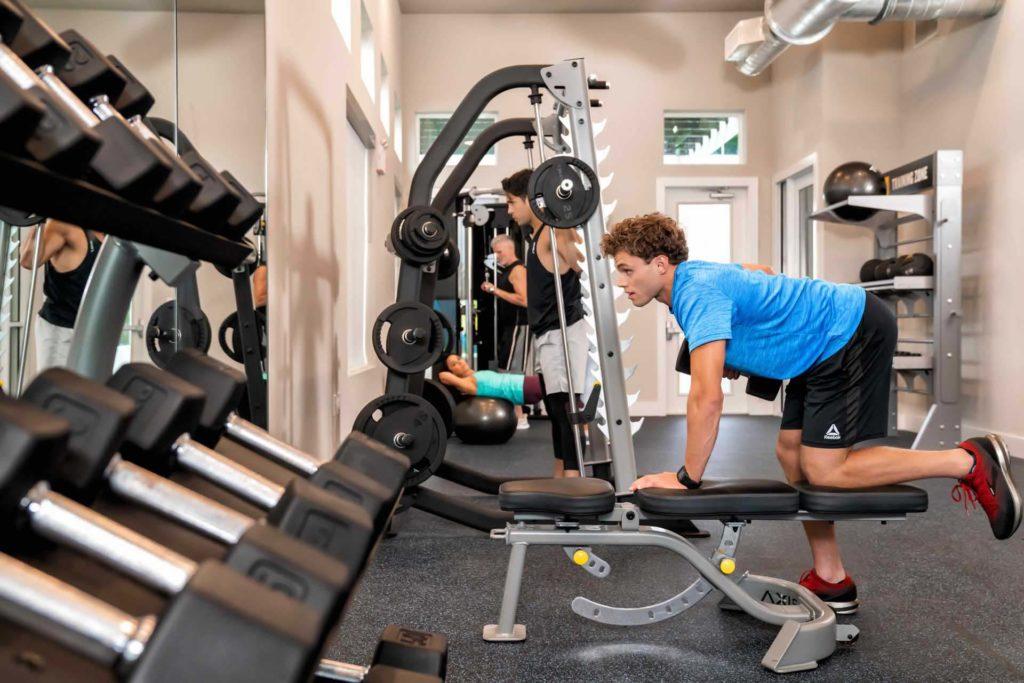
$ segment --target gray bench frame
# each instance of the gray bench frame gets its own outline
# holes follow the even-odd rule
[[[720,608],[744,612],[763,622],[780,626],[780,631],[760,663],[778,674],[812,669],[835,651],[837,642],[852,643],[860,634],[854,625],[838,624],[834,612],[813,593],[792,581],[753,574],[738,567],[728,576],[719,567],[723,559],[734,559],[743,527],[752,519],[798,521],[905,521],[904,513],[856,515],[825,515],[803,511],[787,515],[743,515],[721,519],[724,526],[721,540],[708,558],[690,541],[657,526],[658,522],[677,518],[644,513],[635,504],[620,502],[610,512],[591,521],[569,520],[557,515],[517,514],[513,523],[491,532],[491,538],[504,540],[511,550],[498,623],[484,626],[483,639],[494,642],[510,642],[526,640],[526,627],[515,622],[528,546],[532,545],[561,546],[570,558],[579,549],[587,551],[590,560],[581,567],[600,579],[610,574],[610,566],[589,549],[596,545],[660,547],[675,553],[696,569],[701,576],[679,594],[655,604],[638,607],[613,607],[578,596],[572,603],[573,612],[585,618],[609,625],[636,626],[659,622],[683,613],[717,590],[721,595]]]

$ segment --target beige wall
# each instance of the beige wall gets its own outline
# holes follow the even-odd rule
[[[610,81],[612,89],[595,93],[605,104],[594,112],[594,120],[608,119],[607,127],[597,140],[598,147],[611,146],[611,153],[599,170],[601,175],[615,174],[604,201],[618,200],[618,206],[610,221],[657,208],[656,179],[662,176],[753,176],[770,179],[774,163],[772,138],[770,90],[764,82],[744,77],[722,61],[722,39],[744,13],[676,13],[660,14],[421,15],[403,16],[404,113],[408,140],[404,156],[411,169],[416,164],[415,113],[452,111],[476,80],[493,70],[516,63],[550,63],[577,55],[587,59],[587,69]],[[662,113],[667,110],[703,110],[707,109],[743,110],[747,116],[748,163],[741,166],[662,166]],[[657,308],[653,305],[633,312],[621,333],[623,338],[636,336],[624,364],[640,363],[629,388],[640,393],[638,407],[643,410],[656,399],[661,372],[657,364],[640,361],[656,357],[663,336],[657,329]],[[527,165],[520,140],[508,140],[498,145],[498,165],[479,168],[469,185],[496,186],[502,177]],[[523,89],[501,95],[486,109],[506,118],[533,115]],[[770,224],[768,182],[762,182],[758,205],[760,225]],[[763,233],[760,240],[762,257],[769,257],[770,233]],[[548,97],[543,108],[546,114],[552,105]]]
[[[1018,31],[1024,23],[1024,5],[1008,1],[1000,16],[990,21],[942,25],[939,36],[914,49],[905,50],[898,61],[902,83],[901,113],[903,158],[913,159],[939,148],[964,149],[963,266],[963,392],[966,401],[965,424],[973,430],[993,430],[1011,433],[1019,446],[1017,452],[1024,448],[1024,401],[1019,387],[1024,386],[1024,356],[1020,353],[1024,322],[1024,310],[1018,297],[1024,288],[1024,270],[1020,265],[1020,254],[1024,252],[1024,232],[1020,229],[1019,181],[1024,175],[1024,93],[1020,87],[1024,50]]]
[[[359,2],[352,4],[353,52],[347,50],[331,16],[331,2],[267,0],[268,139],[269,267],[270,310],[274,311],[270,328],[270,402],[272,431],[303,448],[328,455],[351,426],[352,419],[365,403],[382,392],[384,373],[371,355],[372,369],[351,375],[346,365],[346,308],[355,293],[344,291],[347,240],[347,217],[345,172],[347,106],[356,106],[370,123],[378,142],[374,160],[377,171],[370,185],[370,264],[367,281],[367,313],[370,324],[380,310],[394,300],[394,271],[385,267],[384,237],[394,216],[396,184],[406,186],[396,155],[380,143],[386,138],[376,102],[359,77]],[[391,75],[392,88],[400,91],[402,71],[398,58],[400,17],[397,0],[367,3],[373,24],[379,60],[382,54]]]

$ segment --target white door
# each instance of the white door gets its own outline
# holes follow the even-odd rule
[[[747,189],[739,187],[671,187],[666,189],[664,207],[683,226],[689,249],[689,260],[743,263],[756,263],[756,226],[748,225]],[[690,377],[674,370],[676,358],[684,338],[670,310],[666,316],[665,342],[666,346],[666,397],[665,414],[685,414],[687,398],[690,386]],[[725,395],[724,414],[749,414],[750,408],[745,390],[746,382],[745,377],[735,381],[723,379],[723,391]]]
[[[817,273],[816,262],[816,223],[809,218],[814,210],[814,196],[813,169],[810,167],[783,180],[776,188],[779,193],[782,221],[782,272],[793,277],[815,277]]]

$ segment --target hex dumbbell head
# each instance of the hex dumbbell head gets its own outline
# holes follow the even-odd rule
[[[206,400],[200,420],[200,426],[192,436],[197,440],[207,445],[215,444],[223,430],[228,417],[238,406],[245,392],[246,386],[245,374],[195,349],[184,349],[174,354],[166,367],[167,371],[180,378],[201,388],[206,393]]]
[[[20,0],[9,0],[20,12],[23,18],[19,28],[11,39],[5,34],[2,39],[30,68],[36,69],[48,64],[58,70],[64,65],[70,56],[71,48],[65,41]]]
[[[0,71],[0,149],[16,153],[20,152],[41,121],[45,108],[41,100],[32,93],[22,89],[7,75]]]
[[[318,660],[321,637],[318,621],[312,609],[254,581],[240,580],[236,572],[218,563],[208,562],[201,565],[184,590],[173,598],[156,627],[131,675],[131,680],[153,683],[216,680],[224,679],[225,657],[230,658],[230,670],[234,680],[259,681],[303,681],[308,679]]]
[[[409,459],[399,452],[360,432],[353,431],[345,439],[335,453],[333,460],[371,477],[389,489],[397,492],[402,486],[411,465]]]
[[[340,499],[314,486],[304,479],[296,478],[290,480],[277,504],[267,513],[266,523],[286,533],[353,567],[361,568],[376,543],[377,535],[373,522],[368,513],[353,502]]]
[[[390,517],[398,490],[391,490],[373,478],[339,462],[333,461],[322,464],[310,477],[309,481],[312,485],[345,500],[353,502],[368,513],[378,533],[382,533]]]
[[[227,226],[224,236],[237,241],[241,239],[253,226],[259,219],[263,212],[263,204],[253,196],[229,171],[222,171],[221,175],[228,185],[239,194],[241,200],[228,219]]]
[[[383,632],[378,642],[373,661],[374,666],[388,666],[444,679],[446,674],[448,647],[447,638],[441,634],[421,631],[397,625],[389,625]]]
[[[158,464],[161,475],[169,473],[172,468],[171,459],[166,456],[174,442],[180,435],[194,431],[198,425],[205,398],[201,389],[153,366],[141,363],[130,363],[121,367],[107,382],[108,386],[131,398],[138,407],[136,417],[131,422],[121,447],[121,454],[128,459],[143,462],[151,469]]]
[[[8,42],[14,37],[24,20],[24,15],[11,0],[0,0],[0,40]]]
[[[207,160],[194,150],[187,150],[180,155],[182,159],[203,182],[203,188],[191,205],[184,219],[198,226],[217,234],[222,234],[236,208],[243,199],[236,190],[228,185],[225,180]]]
[[[24,495],[34,484],[42,479],[63,454],[68,438],[69,426],[66,420],[29,405],[0,395],[0,457],[0,519],[5,523],[0,526],[6,536],[14,531],[11,521],[16,519]]]
[[[127,87],[127,81],[110,61],[89,41],[77,31],[69,29],[59,35],[71,49],[71,55],[57,74],[68,87],[84,101],[100,95],[106,95],[113,104]]]
[[[107,60],[113,67],[116,73],[124,80],[126,85],[116,100],[112,100],[116,109],[126,118],[134,116],[146,116],[155,104],[155,99],[150,92],[132,73],[122,62],[113,55],[107,55]]]
[[[80,502],[90,503],[105,485],[105,470],[125,435],[135,413],[136,405],[132,400],[120,393],[62,368],[50,368],[36,377],[22,395],[22,399],[51,414],[67,419],[71,429],[66,453],[45,476],[54,489]]]

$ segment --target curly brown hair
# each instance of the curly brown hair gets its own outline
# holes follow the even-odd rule
[[[675,265],[688,259],[688,248],[684,232],[674,219],[661,213],[651,213],[643,215],[627,218],[614,225],[610,232],[602,236],[601,249],[606,257],[613,257],[618,253],[624,251],[628,254],[642,258],[646,262],[650,262],[656,255],[665,255],[671,264]]]

